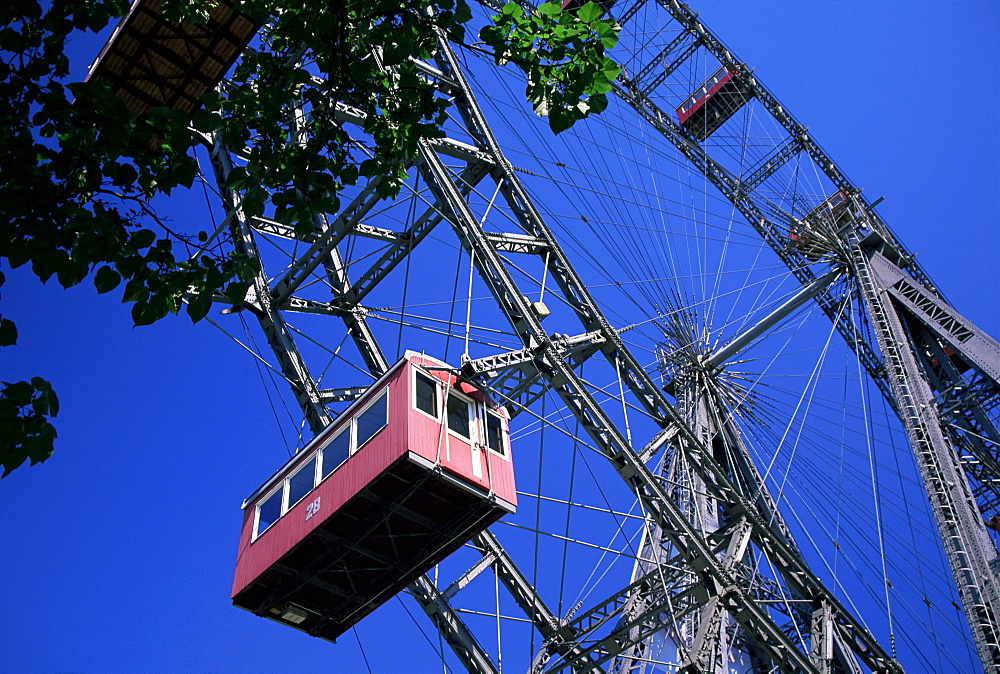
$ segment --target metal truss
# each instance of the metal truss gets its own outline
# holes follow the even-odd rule
[[[900,414],[918,463],[944,545],[980,656],[985,666],[1000,667],[1000,634],[997,620],[1000,613],[1000,588],[993,568],[998,553],[987,534],[957,453],[946,437],[927,381],[921,375],[912,338],[904,326],[904,315],[886,296],[899,291],[899,282],[885,271],[891,266],[879,252],[867,250],[860,243],[855,245],[854,270],[858,277],[864,300],[872,318],[880,348],[884,356]],[[979,331],[963,326],[956,314],[949,314],[946,323],[976,347],[989,346],[990,339]],[[933,306],[946,313],[939,302]],[[960,379],[951,383],[961,385]]]
[[[729,199],[804,285],[813,284],[815,261],[807,251],[797,250],[789,231],[817,204],[809,194],[788,196],[786,202],[805,204],[799,213],[790,213],[767,188],[769,179],[786,164],[805,156],[850,203],[850,216],[834,232],[835,247],[827,258],[859,281],[861,299],[874,326],[874,338],[863,335],[848,322],[837,322],[836,328],[855,352],[902,421],[913,447],[981,659],[987,668],[999,668],[997,584],[993,569],[998,554],[984,527],[998,515],[999,447],[995,411],[1000,403],[1000,346],[950,307],[924,271],[864,199],[859,190],[758,79],[700,21],[685,3],[674,0],[642,0],[625,5],[618,18],[623,25],[644,8],[659,7],[665,24],[678,32],[663,54],[622,74],[615,92],[641,114]],[[751,100],[786,132],[758,162],[735,171],[714,157],[718,146],[690,136],[672,116],[668,88],[672,76],[684,63],[705,57],[739,76]],[[820,291],[813,299],[836,322],[835,298]]]
[[[670,559],[652,559],[648,573],[603,605],[629,608],[627,626],[590,639],[613,612],[595,607],[570,623],[557,617],[546,606],[495,536],[487,532],[472,542],[483,559],[443,592],[424,576],[409,589],[465,667],[472,671],[496,671],[492,662],[448,600],[487,568],[492,568],[545,643],[536,660],[536,668],[600,669],[664,625],[663,600],[670,599],[672,621],[697,611],[702,627],[684,658],[690,671],[708,670],[728,624],[738,629],[747,649],[769,667],[809,671],[826,669],[836,656],[878,671],[896,669],[895,663],[807,567],[765,494],[739,485],[732,470],[716,463],[704,436],[675,409],[610,324],[564,254],[493,137],[449,44],[441,39],[436,65],[424,68],[452,98],[474,147],[457,141],[422,141],[415,166],[434,198],[403,235],[364,225],[364,219],[380,202],[371,182],[334,218],[317,222],[306,247],[275,281],[262,272],[244,305],[258,316],[273,351],[315,431],[329,420],[323,403],[351,393],[322,390],[307,368],[278,310],[340,315],[373,376],[385,369],[385,360],[366,323],[362,299],[440,223],[451,227],[523,348],[464,363],[463,373],[501,401],[522,409],[549,392],[559,397],[596,448],[638,498],[659,541],[673,552]],[[579,373],[584,363],[598,356],[613,367],[638,404],[662,429],[637,448],[597,400]],[[532,255],[543,260],[547,274],[581,324],[578,336],[548,335],[541,325],[541,308],[529,301],[511,271],[506,254]],[[656,451],[673,445],[720,515],[713,526],[696,526],[668,484],[645,464]],[[808,606],[808,619],[798,628],[816,636],[791,637],[781,615],[763,603],[740,564],[751,547],[779,571],[780,593]],[[474,187],[489,177],[521,231],[504,233],[487,232],[467,200]],[[387,252],[352,282],[337,249],[350,236],[375,237],[391,244]],[[239,196],[226,190],[232,234],[240,249],[254,255],[254,227],[287,236],[288,226],[271,221],[247,222],[239,212]],[[298,298],[295,293],[321,268],[333,297],[325,304]],[[229,159],[218,143],[211,154],[219,184],[224,186]],[[456,173],[443,160],[459,153],[467,165]]]

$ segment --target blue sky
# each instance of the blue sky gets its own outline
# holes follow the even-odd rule
[[[280,466],[287,454],[256,370],[248,356],[208,324],[192,326],[186,318],[169,319],[151,327],[131,329],[127,307],[84,286],[66,291],[4,268],[3,311],[18,323],[21,344],[3,351],[3,377],[9,381],[41,374],[52,381],[62,400],[57,453],[44,465],[20,469],[0,483],[0,602],[9,608],[0,650],[0,664],[4,670],[365,670],[365,658],[374,671],[414,671],[407,659],[426,650],[427,620],[408,621],[406,611],[419,611],[411,601],[375,613],[356,628],[363,651],[348,632],[335,647],[232,608],[228,599],[241,515],[239,504],[270,473],[246,467]],[[1000,66],[1000,4],[959,0],[947,4],[890,0],[764,1],[708,0],[689,4],[801,121],[870,199],[886,197],[878,210],[960,311],[995,336],[1000,334],[1000,165],[1000,102],[994,76]],[[92,56],[80,41],[77,65],[84,68]],[[416,669],[430,668],[421,654]]]

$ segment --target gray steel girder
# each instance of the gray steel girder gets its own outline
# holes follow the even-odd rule
[[[458,193],[447,169],[437,156],[424,150],[421,164],[428,172],[427,179],[437,193],[439,201],[453,209],[449,219],[461,241],[473,257],[477,269],[516,332],[527,345],[540,343],[548,345],[547,360],[553,364],[554,371],[547,375],[551,386],[575,414],[596,445],[615,465],[618,471],[632,486],[663,530],[676,529],[681,532],[672,542],[687,554],[688,561],[699,569],[717,592],[734,588],[734,603],[741,608],[738,618],[776,660],[787,660],[804,669],[809,669],[808,659],[759,606],[737,587],[730,575],[721,567],[700,536],[673,504],[666,493],[618,431],[576,375],[558,357],[524,296],[519,290],[497,254],[489,244],[478,222]]]
[[[948,343],[970,364],[992,380],[994,384],[1000,385],[1000,344],[960,314],[944,300],[928,290],[918,281],[907,274],[878,251],[868,251],[870,266],[879,287],[890,294],[894,300],[908,309],[911,314]]]
[[[488,655],[455,612],[446,599],[425,574],[409,586],[408,590],[440,632],[449,646],[469,672],[480,674],[498,674],[498,670]]]
[[[313,432],[317,433],[330,423],[331,418],[321,399],[318,388],[297,348],[291,335],[273,302],[267,277],[262,267],[255,278],[251,289],[254,311],[269,344],[278,360],[282,373],[291,386]],[[217,135],[210,153],[214,174],[224,201],[235,247],[240,252],[259,260],[258,254],[251,227],[242,213],[239,196],[232,190],[226,187],[227,179],[232,167],[229,153]]]
[[[652,518],[683,554],[686,562],[700,576],[709,595],[725,594],[736,619],[771,658],[805,670],[812,669],[808,658],[738,584],[671,500],[665,490],[607,416],[543,330],[530,305],[454,184],[454,176],[429,146],[422,145],[420,167],[438,202],[448,209],[447,218],[474,262],[477,270],[524,346],[544,352],[544,378],[577,418],[593,442],[637,494]],[[628,352],[566,260],[501,153],[469,93],[455,100],[472,134],[496,157],[494,173],[525,233],[548,240],[548,270],[587,331],[599,331],[604,335],[603,354],[615,364],[629,388],[655,418],[684,427],[662,394]],[[752,524],[754,541],[786,574],[802,596],[830,602],[854,652],[872,669],[893,668],[895,664],[846,612],[805,567],[798,555],[758,516],[753,505],[740,496],[700,443],[685,429],[686,439],[700,449],[692,464],[716,495],[746,514]],[[446,43],[442,45],[440,64],[467,93],[468,87]]]
[[[880,348],[886,359],[887,371],[903,424],[911,443],[923,481],[931,502],[932,509],[980,657],[985,666],[1000,668],[1000,586],[989,564],[997,558],[997,552],[989,538],[956,455],[944,436],[928,384],[922,377],[902,319],[872,268],[871,253],[855,244],[854,267]]]

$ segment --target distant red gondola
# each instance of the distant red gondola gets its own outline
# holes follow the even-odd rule
[[[676,110],[679,123],[686,131],[699,141],[706,139],[741,108],[752,97],[743,77],[724,67],[716,72],[683,102]]]
[[[516,495],[509,442],[507,413],[472,386],[458,381],[445,364],[422,355],[408,354],[370,387],[368,391],[245,501],[242,533],[232,594],[234,605],[331,641],[499,518],[515,511]]]
[[[563,11],[574,11],[585,5],[588,1],[592,1],[600,7],[605,14],[615,5],[616,0],[562,0],[561,7]]]
[[[853,217],[849,208],[850,200],[846,192],[839,190],[833,194],[801,219],[793,222],[788,229],[789,246],[803,254],[807,259],[815,261],[832,252],[840,230],[851,223]]]
[[[825,226],[834,231],[839,230],[845,223],[845,218],[850,215],[848,208],[849,202],[847,193],[842,190],[838,190],[818,206],[805,216],[804,220],[814,226]]]

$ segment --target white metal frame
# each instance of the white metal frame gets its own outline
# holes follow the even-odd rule
[[[350,423],[352,436],[351,439],[351,451],[349,456],[353,456],[387,427],[390,415],[390,402],[388,394],[388,389],[383,389],[381,393],[376,396],[352,416]],[[362,443],[358,443],[357,426],[359,417],[366,413],[369,409],[379,402],[384,397],[386,401],[386,410],[383,425]]]
[[[410,384],[410,390],[412,403],[411,408],[424,416],[438,423],[442,423],[442,415],[444,411],[445,402],[442,393],[444,382],[417,366],[414,366]],[[438,409],[438,415],[435,417],[422,410],[417,407],[417,386],[418,376],[422,376],[427,378],[433,382],[435,386],[435,398]]]
[[[287,496],[285,490],[285,480],[282,480],[269,492],[254,505],[254,519],[251,539],[251,543],[255,541],[265,532],[277,523],[285,513],[285,504],[287,500]],[[278,517],[263,530],[259,530],[260,512],[261,506],[269,501],[277,492],[281,492]]]
[[[310,457],[306,458],[300,466],[293,472],[288,474],[283,481],[287,487],[284,500],[285,506],[282,511],[282,516],[292,509],[296,505],[302,501],[318,486],[319,482],[318,475],[320,462],[316,460],[319,458],[319,451],[311,453]],[[290,491],[291,480],[302,472],[311,461],[313,464],[313,474],[312,487],[301,496],[298,500],[293,503],[289,500],[291,496]]]
[[[317,486],[323,482],[352,456],[351,448],[353,447],[353,442],[352,429],[353,423],[350,422],[346,424],[323,445],[319,450],[321,457],[319,464],[318,471]],[[348,436],[348,453],[346,458],[338,463],[328,472],[324,474],[326,461],[326,451],[334,442],[346,433]]]
[[[444,397],[444,403],[442,412],[444,416],[443,421],[447,429],[449,435],[460,439],[474,446],[478,440],[479,430],[479,423],[477,409],[478,404],[471,398],[461,393],[454,387],[449,387],[447,393]],[[461,435],[459,432],[453,430],[448,422],[448,413],[447,406],[452,396],[466,403],[470,435],[469,437]]]
[[[499,457],[508,462],[511,460],[510,455],[511,451],[509,426],[505,417],[490,410],[483,406],[482,429],[483,447],[492,454]],[[501,430],[500,437],[501,447],[504,452],[498,452],[489,446],[489,435],[487,423],[490,416],[499,420]]]

